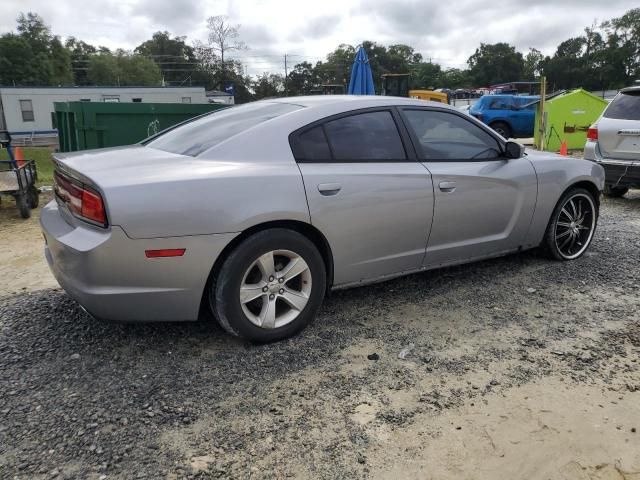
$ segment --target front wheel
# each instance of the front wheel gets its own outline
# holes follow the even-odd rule
[[[224,329],[231,334],[262,343],[283,339],[293,335],[308,325],[316,315],[325,294],[326,282],[325,266],[319,251],[309,239],[295,231],[278,228],[259,232],[243,241],[225,260],[209,292],[209,302],[213,314]]]
[[[499,134],[503,137],[508,140],[511,136],[512,134],[510,126],[507,123],[499,121],[491,124],[490,127]]]
[[[596,228],[598,216],[598,207],[593,195],[587,190],[580,188],[574,188],[564,194],[556,206],[549,222],[545,236],[544,244],[551,257],[563,261],[576,259],[583,255],[590,245]]]

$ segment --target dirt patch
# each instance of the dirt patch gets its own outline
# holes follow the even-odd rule
[[[31,219],[21,219],[12,197],[2,197],[0,205],[0,291],[0,295],[57,287],[57,284],[46,263],[43,251],[44,241],[40,230],[39,219],[40,209],[33,210]],[[50,194],[41,194],[41,204],[48,202],[51,198]]]

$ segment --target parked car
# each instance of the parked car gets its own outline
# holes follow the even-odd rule
[[[533,103],[539,100],[539,96],[497,95],[483,95],[470,109],[470,114],[484,123],[488,125],[506,139],[511,138],[527,138],[534,136],[534,129],[536,105]]]
[[[605,169],[606,179],[604,193],[609,196],[618,197],[625,195],[630,188],[640,188],[640,85],[622,89],[607,107],[594,125],[589,128],[584,153],[585,158],[599,163]]]
[[[328,290],[351,287],[439,267],[473,261],[544,246],[555,260],[573,260],[588,249],[597,223],[599,193],[604,184],[604,172],[597,163],[540,152],[527,152],[516,142],[508,142],[480,122],[450,106],[403,98],[364,96],[316,96],[266,100],[226,109],[186,122],[134,146],[54,155],[55,199],[40,212],[47,261],[62,287],[96,318],[130,321],[196,320],[203,309],[209,309],[227,332],[260,342],[282,339],[299,331],[314,318]]]

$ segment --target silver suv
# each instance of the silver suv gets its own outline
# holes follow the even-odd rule
[[[584,153],[584,158],[600,163],[606,172],[606,181],[604,194],[609,196],[618,197],[625,195],[630,188],[640,188],[640,85],[622,89],[605,110],[597,122],[589,128]]]

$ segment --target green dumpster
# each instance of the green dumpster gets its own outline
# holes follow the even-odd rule
[[[54,125],[58,130],[60,150],[64,152],[124,145],[136,143],[160,131],[190,118],[222,108],[227,106],[218,104],[140,103],[55,102],[54,107]]]
[[[559,151],[563,141],[567,142],[568,149],[583,149],[586,142],[587,130],[601,115],[608,103],[603,99],[592,94],[582,89],[577,89],[556,96],[545,102],[545,115],[546,119],[545,132],[545,150],[555,152]],[[539,145],[538,141],[540,133],[539,128],[535,127],[534,144]],[[540,108],[536,112],[535,125],[538,126],[540,121]]]

